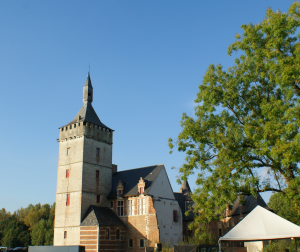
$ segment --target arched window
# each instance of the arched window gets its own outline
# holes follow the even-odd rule
[[[109,234],[110,236],[109,232],[109,228],[106,228],[105,234],[105,238],[108,239],[109,239]]]
[[[120,239],[120,230],[118,228],[116,231],[116,239]]]

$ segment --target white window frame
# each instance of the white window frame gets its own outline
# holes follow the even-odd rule
[[[134,215],[134,200],[128,200],[128,216],[133,215]]]
[[[143,198],[139,198],[138,201],[138,214],[141,215],[145,214],[145,199]]]
[[[118,216],[123,216],[124,216],[124,201],[121,200],[121,201],[118,200],[117,203],[117,212]],[[119,205],[119,201],[120,203],[122,202],[122,204]],[[122,210],[122,215],[121,214],[121,208]]]

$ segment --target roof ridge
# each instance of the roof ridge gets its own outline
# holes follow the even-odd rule
[[[116,173],[114,174],[120,174],[118,173],[129,171],[141,169],[147,168],[154,167],[162,166],[164,164],[161,164],[157,165],[153,165],[144,167],[136,168],[125,170],[119,171]]]

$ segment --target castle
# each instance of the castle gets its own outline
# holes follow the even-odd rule
[[[184,183],[180,193],[174,195],[164,165],[157,165],[117,172],[117,165],[112,163],[113,130],[101,122],[92,106],[93,96],[93,89],[89,73],[83,89],[83,106],[71,122],[60,128],[59,149],[54,236],[54,245],[84,245],[87,252],[114,251],[153,251],[155,244],[164,241],[172,244],[183,239],[183,229],[186,219],[183,214],[186,210],[184,201],[190,191],[188,184]]]

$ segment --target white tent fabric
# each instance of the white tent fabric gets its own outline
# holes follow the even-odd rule
[[[278,239],[293,238],[300,237],[300,227],[273,213],[260,206],[256,206],[252,211],[231,230],[229,232],[219,239],[219,241],[256,241]]]

